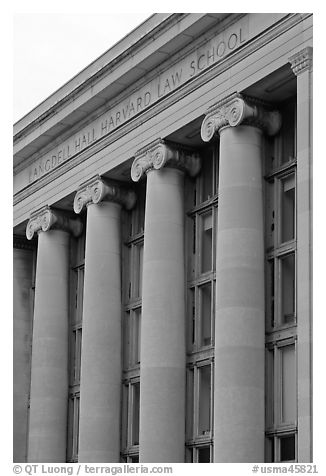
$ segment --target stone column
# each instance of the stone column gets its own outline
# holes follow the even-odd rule
[[[162,141],[158,140],[136,154],[131,173],[134,181],[138,181],[146,171],[147,177],[143,266],[141,344],[140,373],[140,462],[184,462],[185,444],[185,282],[184,243],[183,169],[187,169],[193,175],[199,171],[200,165],[199,158],[189,153],[173,147]]]
[[[28,414],[30,391],[31,353],[31,344],[33,313],[33,300],[32,293],[34,252],[35,246],[22,237],[14,236],[13,263],[13,462],[18,463],[27,462],[27,456]]]
[[[298,401],[298,462],[305,462],[313,461],[312,448],[312,48],[308,47],[289,58],[294,73],[297,77],[297,187],[296,191],[297,203],[297,310],[297,331],[298,335],[297,348]]]
[[[80,393],[79,462],[119,463],[120,459],[120,410],[121,388],[121,252],[120,225],[120,213],[122,203],[127,209],[132,208],[135,202],[135,194],[131,191],[125,191],[114,184],[105,182],[98,175],[80,187],[75,197],[74,206],[75,213],[80,213],[83,207],[87,204],[87,216],[83,316]]]
[[[69,256],[69,233],[71,232],[77,236],[81,231],[82,224],[78,220],[69,218],[58,211],[51,210],[48,206],[32,215],[27,225],[26,234],[28,239],[32,239],[34,233],[38,231],[38,243],[34,311],[32,356],[30,410],[28,455],[28,462],[44,462],[53,463],[66,461],[66,436],[68,392],[68,312]]]
[[[264,239],[262,181],[262,129],[269,134],[276,133],[280,125],[280,118],[278,112],[269,112],[257,101],[246,99],[236,93],[210,108],[202,125],[202,140],[209,141],[218,130],[220,136],[220,162],[218,219],[216,253],[216,292],[215,347],[214,412],[214,462],[264,462],[264,349],[265,345],[264,270]]]

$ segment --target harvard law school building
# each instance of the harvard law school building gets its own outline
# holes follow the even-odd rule
[[[312,14],[268,14],[170,13],[153,15],[14,125],[14,426],[14,462],[312,462],[312,319],[311,304],[312,202]]]

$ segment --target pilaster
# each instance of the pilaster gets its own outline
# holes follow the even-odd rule
[[[15,235],[14,238],[13,261],[13,461],[16,463],[22,463],[27,461],[28,420],[29,411],[30,385],[31,361],[31,347],[33,320],[33,283],[34,261],[34,244],[23,237]]]
[[[313,219],[312,214],[312,200],[313,190],[312,179],[313,175],[312,154],[313,141],[312,134],[313,121],[312,104],[313,48],[309,46],[295,53],[289,59],[293,72],[297,77],[297,183],[296,190],[297,212],[297,294],[296,298],[297,306],[297,363],[298,385],[298,462],[313,462],[312,445],[312,409],[313,405],[312,396],[312,380],[313,376],[312,363],[312,240]]]
[[[309,46],[305,48],[296,53],[289,58],[289,61],[294,74],[297,76],[304,72],[305,71],[312,71],[313,61],[313,48]]]

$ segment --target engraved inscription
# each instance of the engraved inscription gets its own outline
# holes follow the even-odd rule
[[[73,136],[64,141],[61,145],[36,161],[28,169],[28,183],[32,183],[89,147],[97,141],[111,133],[122,125],[136,116],[190,80],[196,77],[208,68],[222,60],[226,56],[241,46],[249,38],[246,19],[240,19],[237,23],[233,24],[204,44],[150,81],[125,100],[112,105],[108,111]]]

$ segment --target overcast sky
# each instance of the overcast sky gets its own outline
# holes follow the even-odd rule
[[[13,121],[17,121],[114,44],[161,7],[169,11],[198,11],[198,4],[192,0],[177,3],[173,0],[165,0],[164,4],[154,4],[148,1],[140,0],[123,0],[60,0],[50,1],[32,0],[12,0],[13,14]],[[214,11],[220,11],[222,5],[217,5],[211,1],[200,4],[200,10]],[[252,4],[246,6],[247,11],[256,11]],[[299,4],[293,9],[300,12],[300,0],[296,0]],[[236,0],[234,0],[233,11],[237,11]],[[258,10],[264,10],[260,4]],[[121,13],[115,13],[118,8]],[[136,8],[138,13],[132,13]]]
[[[14,14],[14,91],[13,118],[15,122],[22,117],[118,41],[143,21],[150,16],[152,11],[145,13],[58,13],[46,13],[34,12]]]

